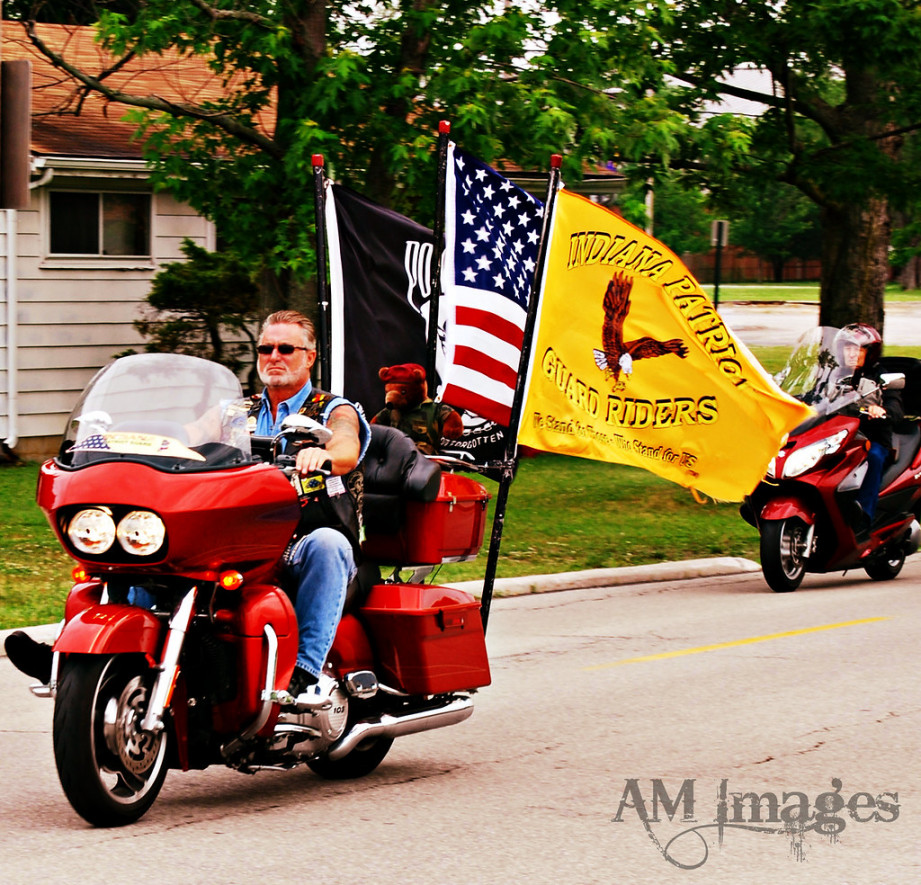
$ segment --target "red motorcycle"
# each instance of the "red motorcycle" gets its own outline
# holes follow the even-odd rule
[[[921,361],[908,358],[881,358],[881,385],[866,377],[853,387],[834,344],[839,329],[819,326],[802,337],[777,380],[785,391],[812,406],[816,413],[792,431],[772,462],[765,477],[741,506],[742,517],[759,530],[761,562],[764,578],[775,592],[796,591],[806,572],[824,573],[862,567],[873,580],[891,580],[898,575],[907,556],[917,551],[921,540],[921,420]],[[857,494],[867,470],[867,439],[859,432],[861,408],[877,397],[881,387],[901,388],[906,417],[893,429],[894,458],[884,470],[875,519],[866,534],[852,528]]]
[[[58,456],[42,466],[36,497],[61,543],[77,563],[60,633],[54,644],[51,682],[32,691],[54,698],[53,746],[61,784],[73,808],[92,825],[113,826],[137,821],[154,802],[169,769],[202,769],[218,762],[244,772],[306,765],[326,779],[366,776],[382,762],[395,737],[462,722],[472,713],[472,693],[491,682],[478,601],[468,593],[429,584],[399,582],[403,568],[473,558],[482,543],[488,494],[481,484],[423,457],[400,431],[375,427],[365,462],[366,553],[321,680],[325,692],[300,709],[286,690],[295,664],[298,636],[295,611],[279,579],[279,563],[306,507],[323,507],[324,475],[302,483],[277,464],[282,445],[317,443],[324,428],[295,415],[276,440],[250,438],[240,384],[230,371],[214,363],[181,355],[150,354],[119,358],[96,375],[75,408]],[[380,578],[383,566],[394,567],[389,579]]]

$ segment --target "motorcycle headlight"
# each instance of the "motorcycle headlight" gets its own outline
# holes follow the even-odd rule
[[[166,532],[164,523],[157,515],[149,511],[137,510],[128,513],[120,521],[117,528],[117,539],[122,548],[127,552],[134,555],[145,556],[153,555],[163,546]]]
[[[67,530],[67,535],[74,547],[82,553],[91,554],[100,554],[106,552],[114,543],[116,535],[116,527],[110,511],[100,508],[92,508],[79,511],[70,521]]]
[[[794,451],[787,457],[783,467],[783,477],[790,478],[798,476],[813,468],[825,456],[837,452],[848,435],[848,430],[844,429],[826,438]]]

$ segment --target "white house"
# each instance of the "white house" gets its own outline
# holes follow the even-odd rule
[[[41,458],[55,451],[69,413],[89,379],[118,352],[144,343],[132,325],[158,268],[182,257],[179,244],[187,237],[210,250],[216,246],[214,226],[167,194],[153,192],[139,144],[131,140],[133,126],[120,121],[125,109],[89,95],[80,104],[79,113],[61,113],[62,109],[76,110],[78,101],[70,84],[26,41],[18,24],[4,22],[2,58],[32,60],[32,178],[28,209],[0,210],[0,441],[21,458]],[[134,91],[200,98],[215,86],[201,66],[167,58],[152,72],[124,72]],[[51,46],[59,47],[89,69],[100,69],[104,61],[88,29],[46,25],[39,31]]]

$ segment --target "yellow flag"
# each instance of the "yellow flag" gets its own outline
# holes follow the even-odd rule
[[[528,386],[518,434],[518,443],[542,450],[640,467],[721,500],[739,500],[756,486],[786,433],[811,414],[811,409],[782,392],[747,349],[724,324],[712,304],[680,260],[663,245],[606,208],[564,190],[557,194],[537,329],[532,347]]]

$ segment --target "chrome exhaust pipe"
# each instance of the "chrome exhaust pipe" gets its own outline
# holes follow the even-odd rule
[[[363,741],[370,738],[383,737],[393,738],[460,723],[468,718],[473,713],[473,700],[468,697],[458,697],[440,707],[413,712],[398,716],[384,713],[375,721],[358,723],[337,742],[329,751],[328,758],[332,760],[341,759],[353,750]]]

